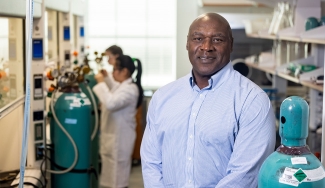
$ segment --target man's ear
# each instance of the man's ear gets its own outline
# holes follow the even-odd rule
[[[234,39],[232,37],[231,42],[231,51],[230,52],[234,51],[233,50],[233,41]]]
[[[187,37],[186,50],[188,50],[189,49],[188,36]]]

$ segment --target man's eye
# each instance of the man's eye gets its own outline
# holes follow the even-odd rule
[[[224,41],[220,38],[215,38],[214,37],[213,42],[221,42]]]
[[[201,38],[197,37],[193,39],[196,41],[201,41],[203,39]]]

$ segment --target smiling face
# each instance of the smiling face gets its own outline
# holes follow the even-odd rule
[[[224,18],[217,14],[213,13],[209,13],[199,17],[199,18],[194,21],[190,27],[187,39],[187,43],[186,48],[188,52],[189,59],[193,67],[193,73],[196,80],[202,78],[210,78],[214,74],[224,67],[230,60],[230,53],[232,52],[232,48],[233,40],[231,35],[231,31],[230,27],[228,23]]]

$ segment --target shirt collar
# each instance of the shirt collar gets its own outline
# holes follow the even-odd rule
[[[213,91],[221,85],[227,78],[229,74],[233,69],[232,63],[230,61],[229,63],[216,73],[214,75],[213,74],[209,80],[209,85],[204,89],[212,89],[212,91]],[[189,79],[190,85],[193,89],[195,85],[196,87],[193,76],[192,71],[191,72],[189,75]]]

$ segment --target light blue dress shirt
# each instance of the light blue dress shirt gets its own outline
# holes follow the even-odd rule
[[[265,92],[252,82],[233,69],[232,64],[228,63],[224,68],[212,76],[207,87],[201,89],[194,83],[192,73],[159,89],[154,95],[150,103],[147,118],[147,124],[141,147],[141,155],[144,184],[146,188],[179,188],[183,187],[196,188],[253,188],[257,187],[257,179],[259,170],[264,160],[274,151],[275,143],[275,119],[272,107],[268,97]]]

